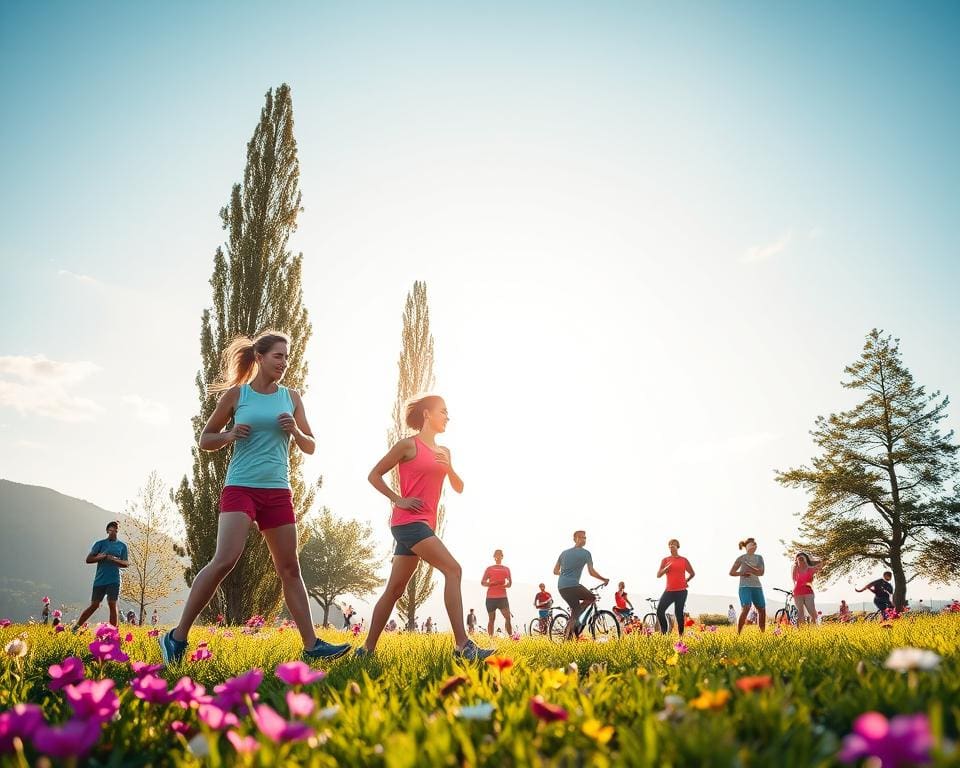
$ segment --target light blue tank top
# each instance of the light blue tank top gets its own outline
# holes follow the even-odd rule
[[[227,472],[226,485],[231,485],[261,488],[289,488],[289,435],[280,428],[278,417],[282,412],[293,414],[294,408],[289,391],[285,386],[279,386],[277,392],[267,395],[257,393],[247,383],[240,387],[239,400],[234,413],[235,424],[248,424],[251,432],[247,438],[233,442],[233,453]]]

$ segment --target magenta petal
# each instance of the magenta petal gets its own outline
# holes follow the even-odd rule
[[[33,734],[33,744],[35,749],[40,752],[58,758],[65,758],[84,755],[96,744],[100,737],[101,725],[98,721],[74,719],[60,726],[54,727],[43,725]]]
[[[221,730],[238,724],[238,718],[233,713],[211,704],[202,704],[198,710],[198,715],[199,719],[211,728],[215,730]]]
[[[294,661],[279,665],[276,669],[275,673],[278,678],[288,685],[306,685],[321,680],[325,677],[325,673],[321,670],[315,670],[305,663],[301,661]]]
[[[883,715],[877,712],[867,712],[859,716],[854,722],[852,730],[870,742],[883,740],[887,735],[889,728],[889,722]]]
[[[37,704],[30,704],[18,703],[8,710],[0,714],[0,754],[13,750],[13,738],[18,737],[25,740],[30,738],[39,727],[45,723],[42,710]]]
[[[236,731],[231,730],[227,732],[227,738],[234,747],[237,752],[242,754],[251,753],[258,748],[258,742],[253,736],[243,736]]]
[[[838,759],[842,762],[847,763],[852,763],[870,754],[869,747],[869,743],[862,737],[856,734],[849,734],[844,738],[842,748],[838,755]]]
[[[84,668],[83,661],[77,657],[67,657],[59,664],[53,664],[47,669],[51,679],[49,686],[50,690],[56,691],[62,689],[65,685],[78,683],[84,679],[85,672]]]
[[[287,691],[286,696],[286,700],[289,712],[291,717],[300,718],[308,717],[314,709],[315,703],[312,697],[307,694],[301,693],[296,693],[292,691]]]

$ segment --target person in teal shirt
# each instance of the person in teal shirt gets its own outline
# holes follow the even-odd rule
[[[117,604],[121,583],[121,569],[129,566],[127,545],[118,539],[119,522],[111,521],[106,525],[107,538],[94,542],[85,563],[97,565],[90,604],[82,613],[72,629],[76,633],[96,611],[105,597],[108,603],[110,624],[118,627],[118,615]]]

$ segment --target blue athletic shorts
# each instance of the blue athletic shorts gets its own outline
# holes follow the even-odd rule
[[[551,613],[552,612],[548,609],[539,609],[539,618],[544,619],[549,618]]]
[[[739,586],[739,599],[742,606],[746,606],[751,604],[758,608],[765,608],[765,599],[762,587]]]
[[[404,556],[415,556],[415,552],[410,548],[420,542],[435,535],[434,531],[425,522],[415,522],[397,526],[391,526],[391,531],[396,543],[394,554]]]

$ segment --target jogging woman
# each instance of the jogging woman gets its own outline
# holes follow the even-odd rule
[[[736,559],[730,571],[730,576],[739,576],[739,597],[741,604],[741,611],[737,625],[738,634],[741,632],[749,614],[751,605],[756,607],[758,614],[759,631],[764,632],[766,616],[764,595],[759,577],[765,574],[765,566],[762,556],[756,554],[757,545],[754,537],[739,542],[739,549],[747,551]]]
[[[316,448],[300,394],[279,384],[288,364],[290,339],[282,333],[268,331],[253,339],[242,337],[231,342],[223,353],[221,380],[208,388],[211,393],[223,392],[201,434],[198,447],[207,452],[234,445],[221,498],[215,557],[196,575],[179,624],[159,639],[164,664],[181,662],[187,648],[187,638],[191,626],[242,555],[251,523],[255,523],[266,542],[282,584],[285,602],[302,638],[306,659],[333,659],[349,651],[349,644],[332,645],[316,638],[306,589],[300,573],[297,549],[298,538],[289,479],[290,438],[303,453],[312,454]],[[223,431],[232,418],[232,429]]]
[[[388,498],[392,504],[391,531],[396,543],[391,571],[385,591],[374,608],[365,645],[357,649],[357,656],[372,654],[395,604],[401,596],[421,559],[440,571],[445,579],[444,600],[456,644],[454,655],[469,660],[481,660],[494,653],[493,649],[479,649],[464,630],[461,588],[462,568],[435,533],[439,500],[444,480],[448,478],[454,491],[461,494],[465,484],[453,468],[450,450],[436,443],[436,436],[444,432],[449,419],[446,404],[440,396],[428,395],[408,403],[405,410],[405,423],[418,434],[398,441],[371,471],[368,479],[375,489]],[[397,467],[401,494],[396,494],[384,481],[383,476]]]
[[[677,622],[678,633],[682,636],[684,632],[684,609],[688,592],[687,588],[689,580],[693,578],[695,574],[688,560],[678,554],[679,544],[678,539],[671,539],[668,543],[671,555],[662,560],[656,578],[666,576],[666,588],[659,601],[657,608],[657,617],[661,633],[666,634],[669,630],[665,611],[673,603]]]
[[[805,610],[809,617],[809,622],[816,623],[817,617],[812,582],[815,575],[824,565],[823,561],[814,561],[808,553],[802,551],[797,553],[792,571],[794,586],[793,594],[798,613],[797,618],[797,626],[800,627],[804,622],[804,616]]]

